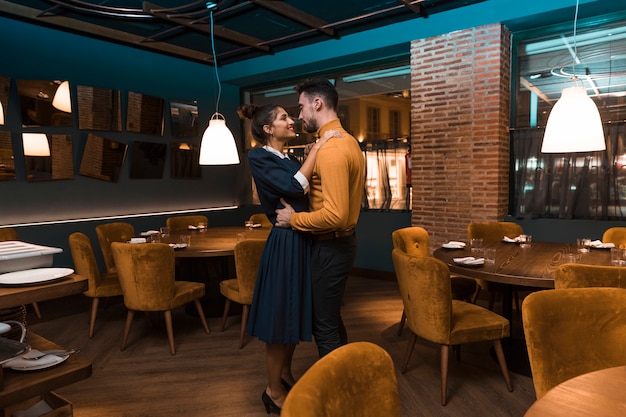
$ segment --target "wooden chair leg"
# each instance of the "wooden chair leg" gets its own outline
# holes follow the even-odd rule
[[[164,313],[166,327],[168,338],[170,349],[172,355],[175,355],[176,351],[173,331],[172,316],[171,310],[165,310]]]
[[[94,333],[96,317],[97,317],[97,312],[99,304],[99,298],[95,296],[92,300],[91,310],[90,312],[89,333],[89,338],[92,338]]]
[[[402,334],[406,319],[406,315],[404,310],[403,310],[400,322],[399,321],[398,336],[400,336]]]
[[[240,342],[239,349],[242,349],[244,345],[245,339],[245,331],[248,319],[250,307],[249,305],[244,304],[242,310],[241,326],[240,331]]]
[[[417,335],[413,333],[410,341],[407,347],[407,351],[406,351],[401,370],[401,373],[405,374],[408,364],[408,363],[414,349],[414,346],[417,340]]]
[[[32,305],[32,306],[37,318],[40,319],[42,318],[40,310],[37,302],[33,302]]]
[[[210,330],[203,311],[202,305],[200,301],[201,300],[196,299],[194,302],[195,306],[204,329],[207,334],[210,334]]]
[[[508,389],[511,393],[513,390],[513,386],[510,377],[503,351],[500,339],[492,341],[496,355],[503,375]]]
[[[223,315],[221,324],[220,331],[224,332],[226,322],[230,307],[231,304],[231,300],[230,299],[226,299],[225,301],[225,305]]]
[[[441,345],[441,403],[444,407],[447,402],[447,378],[448,372],[449,350],[450,346],[446,345]]]
[[[121,345],[122,352],[125,348],[130,329],[131,325],[134,315],[134,311],[132,310],[128,310],[124,333]]]

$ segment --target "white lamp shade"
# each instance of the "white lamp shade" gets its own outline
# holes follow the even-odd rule
[[[24,156],[50,156],[50,149],[48,139],[46,133],[22,133],[23,142]]]
[[[602,151],[606,149],[605,139],[599,112],[596,105],[588,95],[584,87],[575,86],[563,89],[561,97],[554,106],[549,116],[543,140],[541,152],[546,153],[560,153]]]
[[[226,165],[239,164],[240,162],[238,153],[234,138],[231,132],[226,125],[225,120],[221,114],[215,113],[209,122],[209,126],[204,132],[201,143],[199,161],[199,165]],[[215,116],[221,116],[221,119]]]
[[[4,125],[4,112],[2,103],[0,101],[0,125]]]
[[[63,81],[59,86],[56,91],[52,103],[53,107],[64,112],[71,113],[72,111],[71,105],[70,90],[69,81]]]

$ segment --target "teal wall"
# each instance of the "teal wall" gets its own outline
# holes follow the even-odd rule
[[[16,160],[23,159],[20,136],[22,129],[19,118],[15,79],[69,79],[73,85],[73,93],[77,84],[121,90],[123,94],[133,91],[172,100],[198,100],[201,121],[207,121],[215,110],[216,86],[213,67],[54,30],[0,17],[0,75],[9,76],[13,81],[6,125],[0,129],[11,132]],[[68,233],[79,230],[92,234],[96,223],[109,220],[89,220],[55,224],[59,220],[171,211],[238,205],[249,181],[242,166],[202,167],[202,180],[176,180],[169,178],[169,163],[162,180],[129,180],[127,162],[118,183],[110,183],[76,175],[72,180],[26,183],[23,165],[16,181],[0,181],[0,226],[47,221],[52,224],[18,227],[23,240],[66,248]],[[236,114],[240,101],[240,89],[261,84],[271,84],[298,79],[311,74],[328,74],[342,69],[408,59],[410,40],[438,35],[465,28],[502,22],[513,31],[572,20],[575,2],[571,0],[513,2],[509,0],[489,0],[468,7],[409,21],[271,55],[223,66],[219,70],[223,88],[219,110],[226,117],[228,125],[241,144],[241,125]],[[366,212],[358,226],[359,248],[357,267],[390,271],[391,231],[410,224],[410,213],[388,213]],[[621,9],[621,2],[609,0],[580,0],[580,19]],[[240,224],[247,216],[247,207],[223,212],[208,212],[214,225]],[[165,117],[165,138],[125,133],[101,134],[126,143],[138,140],[169,143],[170,121]],[[45,131],[71,134],[74,142],[74,163],[77,168],[86,133],[75,128],[54,128]],[[165,214],[155,216],[140,216],[131,218],[137,230],[152,228],[161,223]],[[554,227],[540,226],[539,231],[554,230],[553,239],[570,238],[556,222]],[[60,264],[67,264],[69,253],[58,258]],[[78,123],[74,114],[74,127]]]

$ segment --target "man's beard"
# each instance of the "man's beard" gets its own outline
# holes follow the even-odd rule
[[[310,122],[305,122],[304,125],[304,130],[308,133],[315,133],[318,129],[317,125],[314,120]]]

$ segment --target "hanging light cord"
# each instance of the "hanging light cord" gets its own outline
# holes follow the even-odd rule
[[[578,78],[576,74],[576,60],[578,59],[577,52],[577,24],[579,5],[579,0],[576,0],[576,4],[574,20],[573,33],[574,50],[573,65],[573,70],[574,80],[577,85]]]
[[[214,34],[214,30],[213,11],[210,11],[211,35],[211,42],[213,58],[213,63],[215,70],[215,75],[217,80],[218,86],[218,93],[216,103],[216,113],[219,113],[219,103],[221,95],[221,84],[218,71],[217,58],[215,47]]]

